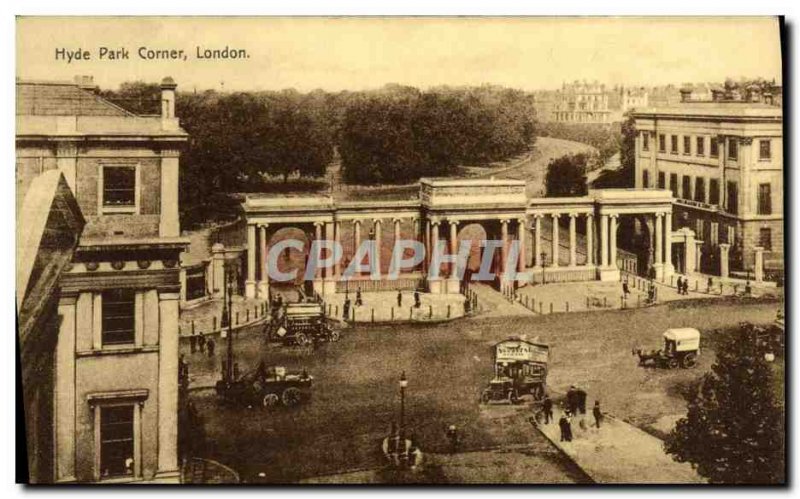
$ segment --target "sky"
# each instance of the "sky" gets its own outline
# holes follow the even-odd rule
[[[64,18],[20,17],[17,21],[17,78],[44,80],[72,80],[75,75],[91,75],[101,88],[114,88],[124,81],[160,81],[165,75],[173,76],[181,90],[270,90],[292,88],[305,92],[318,88],[331,91],[375,88],[391,83],[416,86],[497,84],[526,90],[553,89],[577,79],[596,80],[609,85],[656,85],[722,81],[727,77],[762,77],[781,81],[781,50],[777,18],[762,17],[694,18],[587,18],[583,17],[471,18],[216,18],[181,17],[143,18]],[[201,49],[244,48],[249,58],[233,60],[195,59],[198,45]],[[138,47],[183,50],[188,59],[159,61],[139,59]],[[92,60],[56,60],[56,49],[89,50]],[[129,60],[98,60],[100,47],[128,49]]]

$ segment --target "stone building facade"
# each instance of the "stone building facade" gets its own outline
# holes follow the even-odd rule
[[[178,379],[178,329],[180,289],[179,257],[189,242],[180,236],[178,209],[179,155],[187,137],[175,115],[175,83],[168,77],[161,83],[161,115],[138,116],[97,96],[90,78],[82,77],[71,83],[17,81],[16,159],[18,209],[38,177],[54,170],[61,173],[86,223],[68,265],[60,270],[57,290],[57,339],[54,345],[40,344],[39,350],[53,348],[51,369],[53,374],[50,419],[38,423],[52,428],[52,459],[48,467],[36,467],[32,482],[103,482],[178,481],[179,473],[177,450]],[[26,230],[26,213],[19,213],[18,231]],[[37,416],[26,413],[26,421]]]
[[[609,107],[609,94],[605,85],[597,82],[576,81],[570,84],[564,83],[561,89],[556,93],[552,113],[552,121],[567,123],[595,123],[606,124],[612,122],[611,111]]]
[[[674,226],[693,230],[700,249],[699,267],[705,271],[726,274],[721,267],[725,255],[729,256],[732,271],[758,271],[758,262],[768,269],[779,271],[783,268],[784,227],[783,214],[783,125],[781,108],[761,103],[712,101],[706,102],[689,101],[671,107],[639,109],[634,114],[638,134],[636,144],[636,188],[670,189],[675,197]],[[674,262],[681,268],[683,262]]]

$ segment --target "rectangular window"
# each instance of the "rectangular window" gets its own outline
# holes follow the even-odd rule
[[[710,222],[710,238],[712,246],[717,246],[719,242],[719,222]]]
[[[683,154],[686,155],[690,155],[691,153],[691,137],[689,136],[683,136]]]
[[[647,170],[643,170],[643,175],[642,179],[643,183],[643,188],[649,188],[649,171]]]
[[[670,174],[670,189],[672,192],[673,197],[677,198],[679,197],[678,188],[678,183],[677,174],[672,173],[674,174]]]
[[[739,160],[738,159],[738,142],[736,138],[732,138],[728,140],[728,159],[735,161]]]
[[[695,198],[694,196],[695,201],[701,202],[705,203],[706,199],[705,198],[705,182],[703,177],[697,177],[695,183]]]
[[[710,156],[715,158],[718,157],[719,153],[718,140],[715,136],[710,139]]]
[[[771,204],[771,184],[767,183],[762,183],[764,184],[759,184],[758,193],[758,214],[763,215],[768,215],[772,213]]]
[[[664,134],[659,134],[659,152],[666,152],[666,138]]]
[[[692,179],[690,176],[682,176],[682,198],[690,200],[692,197],[691,185]]]
[[[666,180],[665,173],[663,172],[659,172],[658,175],[658,188],[661,189],[665,189],[666,187]]]
[[[676,135],[672,135],[671,138],[671,153],[676,154],[678,154],[678,136]]]
[[[719,205],[719,197],[720,193],[719,188],[719,181],[716,179],[710,179],[709,188],[709,203],[713,205]]]
[[[704,231],[704,220],[701,218],[697,218],[696,221],[696,237],[700,239],[704,239],[705,238]]]
[[[126,289],[115,289],[102,292],[102,345],[129,344],[134,343],[135,318],[135,291]]]
[[[736,245],[735,244],[735,229],[733,225],[727,227],[727,244],[729,244],[732,246]]]
[[[649,132],[643,132],[642,135],[642,148],[645,152],[649,150]]]
[[[738,214],[738,186],[737,182],[733,181],[727,181],[726,211],[732,214]]]
[[[103,206],[108,207],[134,207],[136,204],[136,166],[103,166]]]
[[[134,405],[125,405],[123,406],[115,406],[99,407],[100,413],[100,470],[101,478],[107,478],[133,475],[134,467]]]
[[[759,232],[759,245],[764,248],[765,251],[772,251],[772,247],[771,228],[761,228]]]
[[[759,140],[759,160],[771,160],[771,140]]]
[[[704,137],[697,137],[696,140],[696,155],[699,156],[705,156],[705,142]]]

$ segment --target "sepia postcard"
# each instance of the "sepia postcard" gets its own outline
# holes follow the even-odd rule
[[[21,17],[16,18],[16,286],[18,378],[18,481],[35,484],[698,484],[786,485],[785,275],[783,70],[784,20],[780,17]]]

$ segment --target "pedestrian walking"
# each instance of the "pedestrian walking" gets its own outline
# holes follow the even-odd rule
[[[193,332],[190,336],[189,340],[190,344],[190,350],[193,355],[196,352],[197,346],[197,334]]]
[[[544,418],[544,424],[549,424],[553,419],[553,403],[549,396],[545,395],[543,402],[542,410]]]
[[[351,304],[350,299],[346,297],[343,306],[343,313],[342,315],[344,320],[345,320],[349,319]]]
[[[750,280],[746,281],[745,290],[745,294],[746,296],[750,296],[752,293],[752,289],[749,281]]]
[[[355,306],[362,306],[363,304],[362,295],[360,287],[357,289],[356,296]]]
[[[397,298],[397,305],[398,307],[402,307],[402,291],[398,291]]]
[[[459,443],[459,437],[458,430],[456,426],[451,424],[448,428],[446,434],[448,440],[450,445],[449,446],[450,453],[453,454],[457,452]]]
[[[707,292],[710,292],[712,288],[713,284],[713,278],[709,276],[707,282]]]
[[[626,298],[630,293],[628,280],[626,278],[622,285],[623,289],[623,293]]]
[[[562,414],[559,420],[560,436],[560,441],[565,442],[563,441],[571,442],[572,438],[571,424],[566,413],[562,413]]]
[[[679,276],[677,280],[677,288],[678,294],[682,294],[683,285],[683,281],[681,276]]]
[[[198,342],[198,346],[200,353],[205,353],[206,345],[206,340],[205,336],[201,331],[199,334]]]
[[[415,290],[414,295],[414,299],[415,303],[414,307],[416,308],[420,308],[421,304],[419,291]]]
[[[577,411],[573,411],[573,413],[581,412],[579,414],[586,414],[586,405],[587,393],[583,389],[577,388],[576,393]]]
[[[208,352],[209,357],[213,357],[214,356],[215,346],[215,342],[213,338],[209,338],[206,344]]]
[[[597,399],[594,404],[593,411],[593,416],[595,421],[595,425],[599,430],[600,426],[600,423],[603,417],[602,412],[600,408],[600,403]]]
[[[689,285],[688,278],[686,279],[684,279],[683,286],[683,293],[684,295],[688,295],[689,293]]]

